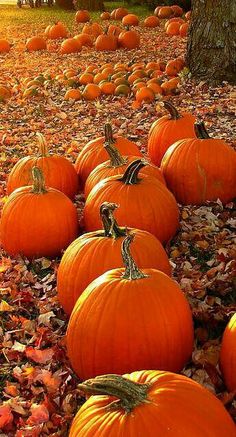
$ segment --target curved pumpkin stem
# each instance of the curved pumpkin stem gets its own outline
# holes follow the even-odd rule
[[[41,169],[35,166],[32,169],[33,186],[31,192],[37,194],[45,194],[47,191],[45,186],[45,182],[43,173]]]
[[[210,137],[206,129],[204,122],[202,121],[203,122],[195,123],[194,124],[194,128],[197,138],[202,139],[210,139]]]
[[[131,243],[134,239],[134,234],[128,234],[126,238],[123,240],[121,249],[122,257],[124,263],[125,269],[125,271],[122,277],[125,279],[133,280],[140,279],[147,277],[138,267],[135,262],[130,252],[130,245]]]
[[[106,143],[115,144],[116,141],[115,140],[113,136],[112,127],[110,123],[106,123],[104,127],[105,141],[105,145]]]
[[[165,108],[169,113],[171,117],[172,120],[176,120],[182,118],[181,114],[178,111],[172,103],[168,101],[164,101],[163,104]]]
[[[110,160],[110,166],[113,167],[117,167],[125,165],[127,163],[128,159],[123,157],[122,156],[117,148],[115,147],[113,142],[106,142],[104,145],[104,147],[109,156]]]
[[[142,159],[138,159],[134,161],[127,167],[127,168],[124,174],[121,178],[117,179],[127,185],[134,185],[139,183],[142,179],[138,178],[138,174],[141,168],[148,164],[148,162]]]
[[[45,157],[48,156],[48,149],[46,141],[44,137],[41,133],[37,132],[36,135],[38,140],[39,146],[39,156]]]
[[[151,387],[151,384],[144,384],[135,382],[127,379],[122,376],[113,374],[107,375],[98,376],[88,380],[78,385],[78,389],[89,395],[107,395],[115,397],[120,400],[116,402],[112,402],[108,408],[113,410],[122,408],[124,410],[129,413],[136,407],[146,401],[148,396],[148,392]]]
[[[106,237],[119,238],[127,235],[127,230],[119,227],[114,217],[113,211],[114,212],[118,207],[118,205],[114,203],[105,202],[101,205],[100,210],[100,216],[103,223],[104,231]]]

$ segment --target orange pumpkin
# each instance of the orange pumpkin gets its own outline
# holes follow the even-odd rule
[[[121,251],[125,268],[118,268],[108,271],[94,280],[84,291],[74,306],[69,322],[66,336],[67,352],[71,365],[75,372],[82,380],[88,378],[107,373],[122,373],[145,368],[156,368],[174,371],[180,371],[192,355],[193,343],[193,328],[192,315],[188,302],[177,283],[168,276],[158,270],[150,268],[140,270],[130,253],[129,246],[135,235],[129,234],[122,242]]]
[[[112,140],[115,146],[120,152],[120,153],[125,155],[142,156],[142,155],[135,143],[123,137],[112,134],[112,129],[111,125],[107,124],[105,126],[105,136],[92,140],[83,148],[79,154],[75,163],[75,168],[79,176],[80,182],[84,187],[87,178],[94,168],[98,165],[107,160],[107,153],[104,147],[104,143],[108,142]]]
[[[28,156],[21,159],[14,166],[9,175],[7,183],[7,191],[8,195],[18,188],[24,186],[32,184],[31,171],[32,167],[37,166],[43,171],[47,187],[48,186],[61,191],[72,199],[78,192],[78,178],[73,166],[72,163],[63,156],[55,155],[49,155],[46,142],[44,138],[41,134],[37,134],[39,142],[39,152],[38,156]]]
[[[187,36],[189,27],[189,23],[185,23],[181,25],[179,31],[180,36],[183,37]]]
[[[210,138],[205,128],[203,123],[195,124],[195,129],[197,138],[187,138],[180,140],[173,144],[166,152],[161,162],[161,166],[169,189],[173,192],[178,202],[184,204],[188,204],[201,205],[208,201],[220,199],[224,205],[236,197],[236,153],[233,148],[227,145],[223,140]]]
[[[82,95],[80,90],[78,89],[70,89],[66,91],[64,98],[66,100],[72,99],[75,100],[80,100],[82,99]]]
[[[125,30],[119,34],[118,41],[119,46],[126,49],[131,50],[139,47],[140,45],[140,34],[133,30]]]
[[[90,15],[88,11],[86,10],[78,10],[76,13],[75,18],[75,22],[78,23],[85,23],[89,21],[90,21]]]
[[[10,46],[9,42],[8,41],[4,39],[0,39],[0,53],[5,53],[9,52],[11,47]]]
[[[184,12],[182,8],[180,6],[176,5],[172,5],[171,8],[175,17],[180,17],[182,16]]]
[[[74,419],[68,437],[100,437],[115,437],[119,435],[127,436],[164,437],[188,436],[195,437],[211,436],[218,437],[226,436],[235,437],[235,424],[221,402],[208,390],[196,382],[182,375],[154,370],[146,370],[124,375],[102,375],[79,384],[78,389],[85,393],[88,399],[80,408]],[[114,322],[110,321],[113,328]]]
[[[179,139],[189,137],[196,137],[194,127],[195,117],[188,113],[180,114],[174,106],[168,101],[164,101],[164,106],[170,114],[162,117],[154,122],[151,127],[149,132],[148,145],[148,155],[151,159],[151,160],[155,165],[159,166],[164,155],[169,146],[170,146]]]
[[[111,14],[109,12],[105,11],[106,12],[101,13],[100,17],[102,21],[103,20],[109,20],[111,18]]]
[[[92,47],[93,45],[93,40],[90,35],[89,35],[85,33],[80,33],[82,34],[79,34],[73,37],[82,45],[80,46],[83,46]]]
[[[47,47],[46,42],[44,38],[38,36],[34,36],[27,40],[26,45],[26,47],[28,51],[32,51],[45,50]]]
[[[103,29],[102,28],[98,23],[94,22],[95,23],[89,23],[84,26],[82,30],[82,34],[83,33],[87,34],[91,36],[91,35],[95,38],[96,38],[103,33]]]
[[[169,35],[175,36],[173,35],[179,35],[180,25],[180,23],[176,22],[172,22],[167,26],[166,33]]]
[[[96,40],[95,43],[95,47],[97,51],[115,51],[117,48],[117,39],[115,36],[105,33],[106,34],[99,35]]]
[[[134,229],[120,228],[115,219],[113,213],[117,207],[116,204],[106,202],[100,206],[101,220],[103,224],[103,230],[87,233],[82,235],[73,242],[71,244],[64,253],[59,266],[57,274],[57,285],[58,299],[64,310],[69,315],[72,311],[74,306],[78,298],[89,284],[95,279],[107,271],[122,266],[121,245],[128,231],[135,234],[135,238],[132,251],[134,259],[141,268],[153,267],[159,270],[170,276],[171,270],[167,255],[161,243],[151,234],[145,231]],[[98,263],[92,261],[97,259],[101,261]]]
[[[67,38],[69,39],[64,40],[61,45],[60,50],[61,53],[64,54],[78,53],[82,48],[82,46],[78,39],[72,38]]]
[[[0,101],[5,101],[9,99],[11,97],[12,93],[11,89],[7,86],[3,85],[0,84]]]
[[[139,89],[138,89],[135,96],[137,101],[140,102],[151,102],[155,100],[155,94],[153,90],[150,88],[145,86]]]
[[[51,39],[55,39],[66,38],[68,34],[68,31],[65,25],[61,22],[58,22],[53,25],[48,26],[45,31],[45,34],[47,38]]]
[[[122,156],[118,150],[114,145],[112,141],[107,141],[104,145],[107,155],[110,159],[109,161],[106,161],[98,165],[90,174],[87,179],[85,184],[84,191],[85,198],[87,198],[89,194],[96,184],[105,179],[111,176],[119,175],[123,175],[129,164],[134,161],[140,157],[134,156]],[[146,165],[142,170],[141,174],[146,174],[157,178],[160,182],[165,183],[162,173],[159,168],[153,165]]]
[[[138,26],[139,24],[139,17],[138,19],[137,15],[133,14],[127,14],[127,15],[123,17],[122,22],[123,25],[126,26]]]
[[[160,25],[160,22],[158,18],[154,15],[152,16],[150,16],[146,18],[144,22],[144,26],[150,28],[154,28]]]
[[[169,18],[169,17],[173,15],[173,11],[171,7],[167,6],[165,6],[161,7],[158,11],[158,18],[163,19]]]
[[[222,340],[220,355],[220,365],[223,375],[225,383],[229,391],[232,392],[236,390],[236,312],[231,318],[224,332]]]
[[[83,92],[83,97],[87,100],[91,101],[96,99],[101,96],[101,91],[98,85],[94,84],[87,84]]]
[[[120,7],[122,8],[118,8],[115,10],[114,17],[115,20],[122,20],[124,16],[128,15],[129,12],[128,11],[126,8]]]
[[[109,95],[113,95],[115,91],[116,87],[116,86],[113,82],[109,81],[103,81],[99,83],[99,88],[101,89],[102,93],[102,94]]]
[[[178,207],[174,197],[164,184],[152,176],[142,174],[138,176],[139,170],[147,164],[141,159],[130,163],[123,176],[112,176],[99,182],[91,191],[85,203],[84,214],[84,222],[86,231],[92,231],[100,229],[101,223],[99,213],[100,204],[105,201],[114,202],[120,205],[117,215],[118,220],[122,226],[129,226],[145,230],[152,233],[162,242],[166,242],[174,236],[179,226],[178,215],[179,217]],[[129,214],[127,214],[127,205],[132,205]],[[145,203],[142,202],[145,198]]]
[[[14,191],[9,197],[3,208],[0,226],[0,232],[2,245],[4,249],[11,255],[21,254],[29,258],[40,257],[50,257],[54,258],[60,255],[62,250],[66,248],[76,237],[78,233],[78,225],[77,212],[75,207],[69,198],[63,193],[52,188],[45,188],[44,180],[42,171],[37,167],[33,167],[32,171],[33,179],[33,186],[24,186]]]

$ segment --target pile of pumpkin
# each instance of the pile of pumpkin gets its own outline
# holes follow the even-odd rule
[[[110,95],[121,96],[128,96],[133,95],[135,98],[135,103],[140,104],[144,102],[151,102],[163,95],[171,95],[177,92],[180,81],[179,74],[185,65],[182,58],[177,58],[166,62],[160,60],[146,63],[142,62],[126,63],[106,63],[99,66],[96,64],[91,64],[87,66],[81,65],[76,68],[69,68],[58,74],[54,74],[47,72],[38,75],[34,78],[30,77],[26,77],[13,87],[12,93],[18,93],[22,94],[24,98],[43,96],[45,89],[53,88],[56,84],[65,91],[64,100],[94,100],[101,97]],[[7,96],[10,97],[11,93]]]
[[[191,357],[194,338],[192,314],[188,303],[178,284],[170,278],[170,265],[163,245],[175,235],[179,226],[179,212],[177,202],[203,205],[208,200],[220,199],[225,204],[236,196],[236,158],[234,150],[223,141],[210,138],[203,123],[195,123],[195,117],[187,113],[180,114],[169,101],[164,103],[169,114],[155,121],[149,133],[148,154],[153,162],[148,162],[141,154],[136,144],[126,138],[113,135],[110,124],[105,125],[105,136],[90,141],[80,152],[74,166],[64,156],[49,155],[44,137],[39,133],[40,156],[22,158],[11,171],[7,185],[8,199],[3,208],[0,227],[2,245],[10,255],[21,253],[29,258],[45,256],[50,257],[59,256],[62,249],[66,249],[60,262],[57,278],[57,287],[59,302],[70,317],[67,332],[67,353],[75,373],[84,381],[78,387],[88,395],[97,395],[89,398],[76,415],[70,431],[70,437],[91,436],[144,435],[148,437],[159,436],[193,435],[199,437],[205,435],[235,437],[235,425],[219,400],[193,380],[175,373],[181,371]],[[227,326],[223,338],[220,359],[221,369],[229,391],[236,390],[236,313]],[[71,200],[80,189],[85,192],[84,223],[85,233],[77,238],[79,229],[76,209]]]

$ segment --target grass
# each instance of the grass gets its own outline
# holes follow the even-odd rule
[[[0,32],[3,37],[7,27],[10,34],[10,26],[17,27],[22,26],[26,26],[29,24],[37,29],[37,26],[47,25],[60,20],[64,22],[70,30],[73,28],[75,11],[71,11],[63,10],[54,5],[51,9],[45,5],[38,9],[33,9],[28,6],[24,6],[20,9],[15,5],[0,5],[0,14],[1,18],[0,23]],[[151,14],[146,6],[135,6],[129,7],[123,2],[105,2],[105,8],[110,11],[115,8],[122,6],[128,7],[129,11],[136,14],[141,18]],[[90,14],[93,20],[97,20],[100,16],[100,12],[95,12]]]

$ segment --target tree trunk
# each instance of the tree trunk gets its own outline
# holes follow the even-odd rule
[[[98,10],[103,11],[104,9],[104,5],[103,0],[79,0],[78,3],[79,10],[80,9],[84,9],[93,11],[97,11]]]
[[[192,5],[191,22],[187,50],[187,63],[191,72],[194,77],[202,80],[206,80],[212,83],[218,83],[223,81],[227,81],[231,83],[236,83],[236,0],[193,0]]]

